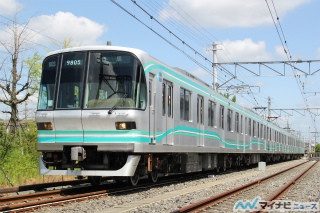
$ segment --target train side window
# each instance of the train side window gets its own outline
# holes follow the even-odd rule
[[[208,126],[212,126],[212,127],[216,125],[215,122],[215,115],[216,103],[212,101],[209,100],[208,105]]]
[[[180,119],[183,120],[189,121],[190,119],[190,114],[191,96],[191,92],[183,88],[180,88]]]
[[[172,85],[168,85],[167,100],[168,98],[168,117],[173,117],[173,112],[172,114],[173,110],[173,101],[172,103],[173,99],[172,101],[173,92]]]
[[[240,129],[240,133],[243,134],[244,133],[243,130],[243,115],[240,115],[240,119],[239,123],[240,127],[239,125]]]
[[[232,110],[228,109],[227,118],[227,127],[228,131],[232,131],[232,117],[233,113]]]
[[[247,117],[245,117],[244,126],[245,126],[244,133],[247,135],[249,131],[248,130],[248,123],[247,119],[248,121]]]
[[[198,96],[197,99],[197,123],[203,124],[203,98],[202,96]]]
[[[251,120],[249,117],[248,122],[248,130],[249,132],[248,133],[250,137],[252,134],[252,127]]]
[[[166,113],[166,84],[164,83],[162,83],[162,115],[164,116]]]
[[[218,112],[220,112],[219,127],[222,129],[224,129],[224,106],[222,105],[220,105],[220,111]]]
[[[235,114],[235,130],[238,134],[239,132],[239,114],[237,111]]]
[[[257,121],[253,120],[252,131],[254,137],[258,136],[256,134],[256,122]]]
[[[148,99],[149,103],[149,106],[153,105],[152,104],[152,80],[149,80],[149,101]]]

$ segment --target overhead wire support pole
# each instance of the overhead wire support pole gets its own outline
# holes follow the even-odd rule
[[[217,45],[214,41],[212,44],[213,58],[213,87],[214,91],[218,92],[217,91],[218,87],[217,82],[218,73],[217,72]]]

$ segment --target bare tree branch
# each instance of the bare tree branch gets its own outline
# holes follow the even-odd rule
[[[5,61],[3,61],[0,67],[4,74],[4,79],[0,79],[0,89],[4,95],[0,98],[0,102],[10,107],[10,111],[9,109],[2,112],[10,114],[10,117],[8,125],[9,130],[11,133],[15,133],[18,122],[18,105],[28,100],[28,98],[33,94],[28,90],[32,89],[31,85],[32,81],[30,70],[33,69],[31,64],[27,70],[23,61],[20,58],[22,52],[27,50],[28,40],[30,39],[28,27],[29,21],[23,25],[18,24],[14,18],[11,25],[7,25],[6,32],[10,35],[11,41],[5,40],[0,40],[0,45],[5,49],[7,54],[10,58],[10,68],[5,68],[11,71],[10,72],[6,72],[3,70],[5,66]],[[27,76],[27,79],[22,78],[22,76]],[[35,59],[34,63],[38,62]]]

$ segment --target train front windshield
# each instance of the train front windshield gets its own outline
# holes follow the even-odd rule
[[[38,110],[67,109],[75,109],[79,108],[90,109],[97,109],[102,108],[113,109],[145,109],[147,95],[146,82],[145,77],[141,63],[135,56],[128,52],[112,51],[94,51],[90,52],[73,52],[50,56],[44,60],[43,67],[38,106]]]

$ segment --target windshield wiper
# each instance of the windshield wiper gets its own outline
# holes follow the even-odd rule
[[[125,98],[127,97],[127,93],[125,94],[117,101],[113,107],[109,109],[108,114],[112,114],[113,111],[117,108],[118,108],[119,105],[123,103],[124,103]]]

